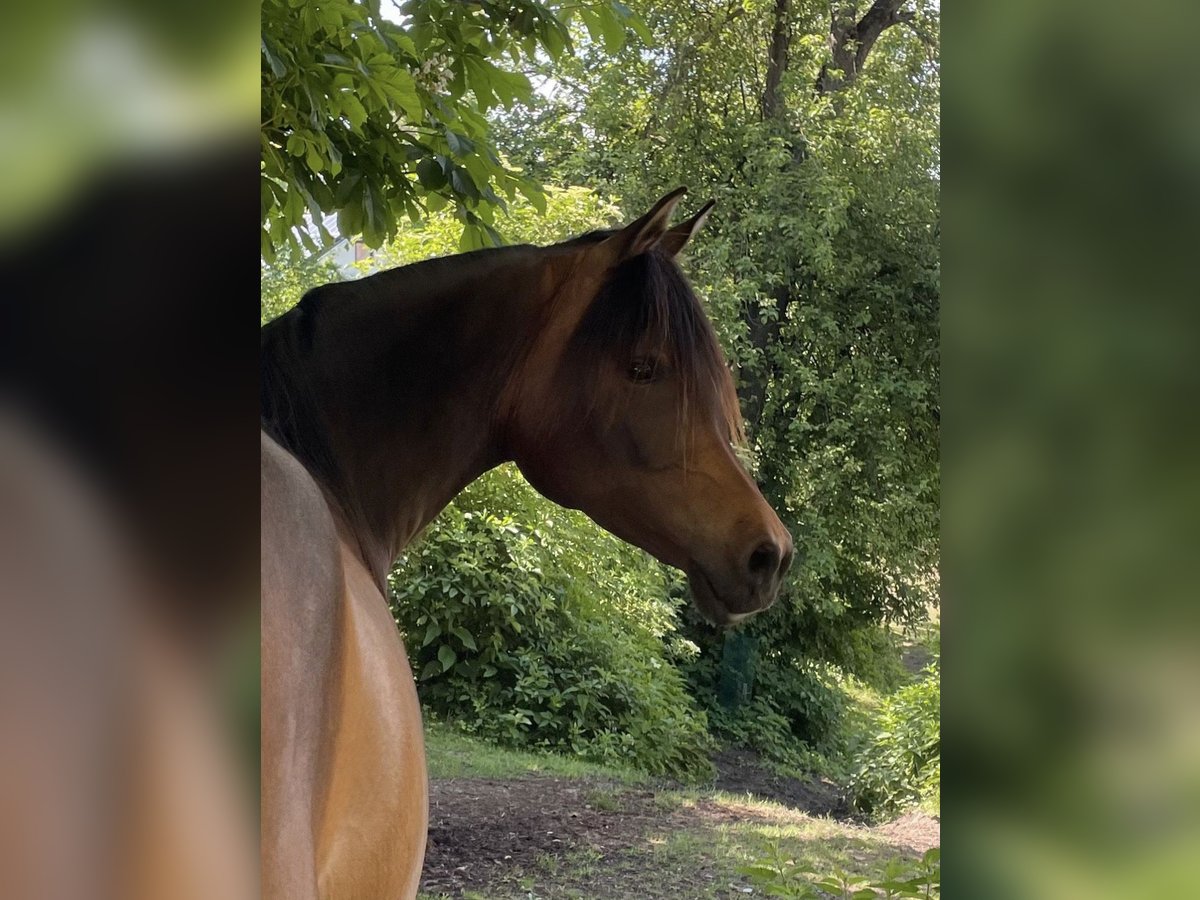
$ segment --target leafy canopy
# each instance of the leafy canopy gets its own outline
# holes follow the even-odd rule
[[[464,228],[471,248],[500,243],[494,214],[519,192],[539,203],[538,188],[499,157],[489,136],[488,111],[531,98],[531,82],[517,67],[541,54],[553,62],[572,52],[571,22],[580,21],[615,51],[624,44],[627,27],[649,37],[641,21],[623,4],[609,0],[459,2],[455,0],[409,0],[399,5],[399,21],[388,19],[377,0],[263,0],[261,48],[261,256],[269,263],[283,245],[315,252],[318,238],[327,245],[332,239],[323,217],[336,213],[338,230],[345,237],[361,236],[374,248],[397,234],[397,223],[406,217],[415,224],[429,212],[450,205]]]

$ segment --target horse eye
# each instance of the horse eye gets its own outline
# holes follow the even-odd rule
[[[653,359],[640,358],[633,361],[629,370],[629,376],[630,380],[636,383],[647,383],[653,381],[656,371],[656,363]]]

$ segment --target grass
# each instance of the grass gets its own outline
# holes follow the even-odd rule
[[[808,817],[780,805],[721,793],[691,793],[665,790],[658,799],[670,799],[674,814],[664,811],[663,822],[645,834],[640,845],[605,856],[588,847],[541,859],[534,871],[515,872],[484,894],[465,894],[497,900],[570,900],[628,897],[701,900],[742,895],[750,882],[738,872],[739,867],[768,858],[786,859],[823,877],[842,870],[858,878],[881,878],[888,860],[898,855],[895,848],[869,832],[829,820]],[[431,895],[422,895],[422,900],[441,900]]]
[[[632,785],[649,783],[653,780],[645,774],[634,770],[599,765],[558,753],[518,751],[486,743],[462,733],[449,724],[429,720],[425,725],[425,742],[429,776],[434,779],[475,778],[505,779],[531,775],[545,775],[567,778],[588,779]]]
[[[648,799],[645,792],[646,778],[635,772],[599,766],[555,754],[520,752],[495,748],[436,722],[427,728],[429,768],[434,779],[473,777],[505,779],[536,775],[604,781],[581,793],[579,802],[595,810],[616,811],[624,809],[628,797],[641,797],[637,822],[624,824],[631,846],[606,852],[585,845],[543,855],[521,868],[513,868],[483,889],[462,894],[466,900],[610,900],[627,897],[702,900],[745,895],[750,883],[737,869],[767,859],[786,860],[823,877],[843,871],[856,878],[881,878],[887,862],[900,854],[915,860],[917,854],[902,851],[871,830],[805,814],[773,802],[716,791],[659,789]],[[418,900],[444,900],[446,895],[420,894]],[[628,790],[641,784],[641,792]]]

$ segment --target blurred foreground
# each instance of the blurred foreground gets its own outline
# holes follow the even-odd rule
[[[65,898],[239,898],[257,895],[257,509],[255,280],[257,11],[219,3],[195,12],[64,3],[9,9],[0,45],[0,664],[0,894],[14,900]]]
[[[976,897],[1165,897],[1197,895],[1196,848],[1200,846],[1200,529],[1200,306],[1195,263],[1200,219],[1200,121],[1195,96],[1200,60],[1193,48],[1200,9],[1193,3],[1021,3],[972,7],[947,17],[944,90],[946,183],[944,258],[944,629],[945,873],[952,895]]]

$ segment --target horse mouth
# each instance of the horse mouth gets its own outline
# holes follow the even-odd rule
[[[687,567],[688,581],[694,604],[705,619],[718,626],[725,627],[735,625],[754,615],[758,610],[742,612],[732,612],[719,598],[719,594],[711,579],[700,565],[693,563]]]

